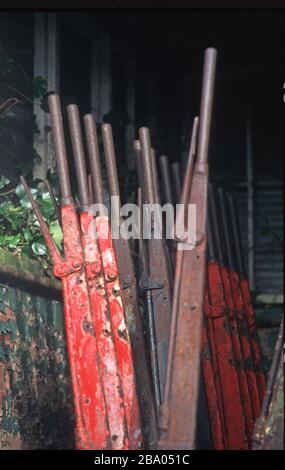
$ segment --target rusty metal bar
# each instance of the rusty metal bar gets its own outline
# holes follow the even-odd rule
[[[208,175],[208,149],[210,130],[217,53],[215,49],[210,48],[205,50],[200,116],[200,128],[198,138],[197,159],[193,175],[190,197],[190,203],[196,204],[196,244],[194,248],[186,251],[183,256],[181,271],[181,276],[174,348],[169,366],[171,370],[171,378],[169,388],[162,409],[162,417],[160,423],[161,433],[159,443],[159,449],[194,449],[196,441],[196,424],[199,387],[202,325],[206,267],[206,230]]]
[[[160,188],[158,175],[157,168],[156,157],[156,153],[154,149],[152,147],[151,152],[151,157],[152,171],[153,179],[154,191],[155,203],[161,204],[160,192]]]
[[[143,173],[141,161],[141,147],[140,142],[139,140],[135,140],[133,145],[135,157],[136,171],[139,186],[143,193]]]
[[[168,258],[166,254],[165,244],[162,238],[155,240],[152,235],[148,243],[148,254],[149,264],[150,282],[145,288],[151,290],[153,309],[154,309],[158,359],[159,369],[160,389],[163,390],[165,381],[166,366],[169,337],[169,332],[171,309],[171,286],[169,276],[170,271]],[[152,156],[149,129],[144,127],[139,130],[141,149],[141,161],[143,177],[144,202],[151,205],[157,203],[156,194],[156,172],[154,169],[154,162]],[[153,220],[150,220],[151,228],[153,228]]]
[[[101,169],[99,148],[96,128],[96,124],[94,118],[91,114],[84,115],[84,121],[88,152],[89,156],[90,167],[92,179],[94,195],[94,202],[100,204],[104,204],[104,195]]]
[[[120,284],[121,288],[120,292],[115,296],[121,295],[132,346],[132,351],[134,362],[132,365],[136,376],[136,380],[138,385],[137,390],[139,397],[139,403],[141,411],[142,426],[144,441],[152,447],[153,442],[156,438],[155,415],[155,407],[153,402],[151,385],[146,362],[146,354],[142,329],[137,300],[136,283],[132,258],[127,238],[123,238],[120,230],[120,239],[109,240],[110,248],[116,251],[116,270],[118,270],[117,280]],[[111,125],[105,123],[102,127],[102,133],[104,150],[107,168],[107,174],[111,196],[115,196],[120,199],[119,187]],[[132,415],[133,423],[129,423],[133,432],[133,426],[139,417],[135,418],[135,402],[134,400]],[[145,427],[146,415],[152,424],[151,426]],[[106,243],[99,238],[99,243],[106,248]],[[99,217],[97,220],[97,225],[102,225]],[[89,158],[93,159],[93,154],[89,153]],[[125,382],[124,387],[128,386]],[[100,165],[100,159],[97,164]],[[100,184],[99,180],[96,184]],[[124,390],[125,394],[128,391]]]
[[[95,198],[93,185],[92,180],[92,176],[90,173],[88,176],[88,182],[89,194],[90,204],[93,204],[94,202],[94,198]]]
[[[79,194],[80,208],[85,211],[89,209],[90,203],[87,175],[83,145],[81,134],[80,119],[78,106],[74,104],[70,104],[67,108],[67,112],[69,124],[71,140],[72,144],[75,166]]]
[[[164,199],[165,203],[168,203],[174,205],[174,199],[172,191],[171,183],[170,170],[168,157],[165,155],[160,155],[159,160],[160,168],[160,172],[162,180]]]
[[[224,191],[220,187],[218,191],[221,214],[222,217],[223,231],[225,238],[226,256],[226,260],[229,270],[229,274],[237,322],[239,331],[240,341],[245,369],[248,388],[253,415],[253,418],[259,417],[260,411],[260,403],[257,382],[256,370],[254,364],[252,346],[246,316],[246,312],[239,281],[238,274],[235,268],[231,245],[229,222]],[[252,426],[250,426],[249,433],[251,436],[253,431]]]
[[[108,179],[110,195],[119,198],[120,202],[120,193],[118,176],[116,164],[115,150],[114,147],[112,131],[111,125],[106,123],[101,126],[101,129],[104,149],[105,159],[107,170]]]
[[[164,403],[168,403],[170,399],[170,392],[172,373],[172,367],[175,344],[175,337],[177,325],[177,320],[179,297],[183,257],[184,251],[177,248],[176,256],[175,273],[173,295],[171,318],[170,337],[167,365],[165,389],[164,390]],[[192,180],[194,163],[196,143],[198,127],[198,117],[195,117],[193,124],[191,136],[191,140],[187,164],[187,168],[184,179],[182,193],[180,196],[180,203],[184,206],[188,203],[190,195]],[[165,413],[162,409],[161,416],[161,425],[163,430],[165,426],[164,423]],[[177,217],[183,216],[185,221],[185,210],[184,208]]]
[[[231,322],[227,301],[227,297],[223,283],[222,273],[218,257],[219,233],[215,230],[216,226],[212,223],[216,218],[214,194],[212,186],[210,184],[209,193],[208,236],[208,246],[209,252],[207,284],[208,286],[208,295],[205,299],[205,312],[213,357],[213,366],[215,375],[218,394],[221,404],[221,412],[224,423],[224,439],[227,449],[234,450],[244,450],[249,448],[249,444],[245,427],[246,421],[243,407],[244,401],[242,400],[239,381],[239,368],[235,360],[234,347],[232,336],[233,332],[236,331],[236,324]],[[233,410],[232,403],[236,403]]]
[[[253,422],[253,416],[251,403],[247,381],[243,352],[242,350],[239,331],[238,320],[236,316],[236,308],[229,269],[226,263],[227,259],[224,253],[224,248],[225,244],[224,239],[224,230],[221,224],[222,230],[221,230],[219,225],[220,219],[218,216],[218,211],[216,201],[216,194],[212,186],[210,189],[210,206],[213,217],[213,225],[218,249],[217,251],[223,287],[228,313],[228,317],[231,329],[231,335],[233,347],[235,363],[237,368],[240,391],[244,413],[246,429],[249,446],[251,445],[251,438]]]
[[[63,128],[62,115],[61,116],[60,101],[58,95],[54,94],[48,96],[48,103],[51,121],[54,145],[55,145],[55,149],[57,164],[57,168],[61,193],[61,205],[72,203],[73,202],[71,194],[71,187],[68,168],[67,157]]]
[[[151,150],[151,146],[149,129],[145,127],[139,128],[139,134],[140,144],[141,148],[143,181],[144,181],[143,190],[145,194],[145,198],[148,204],[155,204],[155,191],[153,183],[152,159]]]
[[[43,180],[45,184],[49,193],[51,200],[55,210],[60,226],[62,226],[61,215],[58,204],[56,200],[55,194],[53,189],[48,179],[47,178]]]
[[[124,398],[121,392],[123,386],[122,381],[122,377],[119,371],[115,345],[115,338],[112,329],[110,329],[110,312],[108,306],[108,298],[106,284],[104,279],[102,258],[100,252],[98,240],[94,237],[90,236],[90,229],[93,223],[93,216],[88,212],[89,206],[89,192],[85,159],[81,132],[79,111],[77,105],[69,105],[68,110],[68,114],[73,151],[76,167],[76,173],[79,190],[81,211],[80,212],[80,222],[85,260],[86,274],[88,282],[89,295],[93,316],[93,320],[98,348],[99,364],[105,396],[107,411],[107,419],[109,424],[112,449],[127,449],[129,436],[126,427],[127,419]],[[105,334],[107,330],[110,334]]]
[[[171,170],[173,186],[174,196],[175,200],[175,204],[178,204],[180,200],[181,193],[182,187],[181,172],[180,163],[178,162],[173,162],[171,165]]]
[[[143,238],[143,208],[142,191],[140,187],[138,189],[138,200],[137,202],[139,210],[140,218],[139,228],[140,226],[139,241],[139,255],[141,264],[140,283],[143,290],[146,294],[146,308],[148,328],[149,337],[150,353],[152,377],[155,402],[157,411],[161,403],[161,394],[159,376],[159,371],[157,351],[154,314],[151,292],[149,289],[145,289],[144,285],[146,281],[149,282],[149,266]]]
[[[248,280],[246,275],[241,244],[241,238],[240,234],[236,204],[233,195],[227,195],[227,199],[229,204],[230,216],[234,242],[233,246],[238,268],[240,287],[243,299],[246,317],[252,348],[253,358],[256,370],[260,404],[262,404],[265,392],[266,384],[265,376],[262,365],[262,357],[255,316],[252,303]]]

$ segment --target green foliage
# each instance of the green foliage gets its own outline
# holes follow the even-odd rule
[[[24,256],[39,260],[44,269],[48,269],[50,265],[49,254],[37,221],[28,198],[22,185],[18,185],[14,191],[9,189],[5,195],[5,187],[11,183],[4,175],[0,175],[0,247],[5,249],[20,257]],[[8,99],[12,97],[31,111],[31,106],[36,101],[44,111],[47,111],[47,103],[48,91],[47,80],[40,76],[32,78],[27,66],[29,59],[33,60],[32,53],[26,51],[30,57],[24,56],[26,60],[22,60],[23,54],[19,55],[12,49],[6,50],[0,43],[0,92],[2,97]],[[44,190],[41,182],[37,180],[30,183],[32,195],[39,205],[42,215],[50,227],[50,231],[56,243],[60,248],[62,241],[62,235],[61,231],[49,193]],[[27,161],[20,161],[17,166],[20,173],[27,176],[31,174],[34,162],[40,159],[34,148],[32,158]],[[3,130],[13,120],[14,114],[11,109],[7,114],[1,116],[0,125]],[[34,114],[33,125],[34,134],[38,132],[38,128],[35,115]]]
[[[5,198],[0,204],[0,247],[8,250],[18,256],[25,256],[39,260],[44,269],[48,269],[50,264],[48,249],[43,238],[38,222],[35,216],[22,184],[19,184],[14,192],[14,198],[9,193],[9,199]],[[55,242],[60,249],[62,241],[62,233],[49,193],[42,188],[39,182],[33,182],[31,185],[31,191],[34,198],[37,202],[39,206],[44,218],[49,226],[51,234]],[[3,187],[10,182],[2,176],[0,179],[0,187]]]

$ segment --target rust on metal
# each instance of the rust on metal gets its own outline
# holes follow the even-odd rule
[[[154,309],[157,346],[157,352],[159,368],[160,390],[164,389],[169,338],[169,329],[171,313],[171,287],[169,277],[169,264],[166,253],[164,241],[161,239],[156,239],[152,236],[148,243],[148,259],[151,260],[149,267],[149,272],[151,280],[156,283],[160,283],[162,287],[159,289],[151,289],[153,310]],[[141,147],[141,164],[143,171],[143,180],[144,202],[152,205],[157,202],[156,196],[155,175],[153,169],[153,158],[150,140],[149,129],[144,127],[139,130],[140,143]],[[151,227],[153,228],[151,219]]]
[[[120,284],[122,288],[122,299],[131,340],[136,375],[137,387],[142,423],[142,428],[144,431],[144,439],[152,448],[157,438],[156,423],[156,415],[150,376],[148,367],[145,340],[143,334],[143,329],[139,309],[136,280],[134,266],[129,243],[126,237],[120,230],[120,234],[119,238],[113,241],[115,249],[119,272]],[[102,134],[104,150],[110,194],[117,197],[120,202],[120,197],[117,168],[115,152],[111,126],[105,123],[102,127]]]
[[[181,172],[180,163],[178,162],[175,162],[171,163],[171,173],[172,177],[173,189],[174,194],[175,204],[178,204],[180,200],[181,193],[182,187]]]
[[[260,403],[263,402],[266,386],[266,382],[265,375],[263,370],[261,349],[258,334],[256,323],[249,286],[249,283],[246,275],[241,244],[240,230],[239,228],[237,211],[235,199],[234,199],[233,195],[228,194],[227,199],[229,204],[231,225],[232,229],[234,242],[233,246],[236,257],[238,270],[240,287],[244,304],[248,329],[251,341],[254,364],[256,372]]]
[[[112,332],[106,285],[103,273],[103,266],[98,241],[95,236],[94,232],[90,229],[93,223],[93,216],[87,211],[88,207],[90,192],[88,187],[86,167],[80,124],[79,111],[76,105],[69,105],[68,110],[69,124],[76,170],[79,193],[79,200],[81,209],[80,214],[80,224],[85,263],[85,268],[88,285],[88,292],[92,310],[93,323],[89,326],[94,328],[98,350],[98,357],[99,369],[102,380],[104,395],[106,403],[107,417],[110,433],[110,441],[112,449],[128,449],[129,445],[129,439],[126,424],[126,419],[121,379],[118,367],[115,344]]]
[[[174,205],[174,199],[172,191],[171,180],[169,162],[168,157],[165,155],[160,155],[159,158],[160,171],[162,182],[164,198],[164,202],[169,204]]]
[[[230,240],[230,235],[225,196],[224,192],[221,187],[218,190],[222,221],[223,230],[225,242],[225,249],[229,273],[230,283],[232,291],[235,313],[239,332],[240,342],[248,387],[248,388],[252,410],[253,420],[259,416],[260,412],[260,401],[259,397],[256,372],[253,357],[253,350],[249,333],[244,304],[240,287],[238,275],[234,263]],[[253,430],[252,425],[249,430],[251,436],[253,431]]]
[[[99,204],[104,204],[104,194],[102,180],[102,175],[101,170],[99,149],[97,136],[96,125],[94,118],[91,114],[84,115],[84,120],[86,137],[88,152],[89,155],[92,155],[92,158],[89,158],[93,187],[94,195],[94,201]]]
[[[196,204],[196,216],[197,242],[193,249],[185,251],[182,262],[178,309],[174,347],[171,365],[171,377],[168,395],[163,405],[164,420],[159,443],[159,449],[194,449],[196,444],[196,429],[197,407],[199,388],[202,325],[206,268],[206,228],[208,177],[208,149],[212,111],[216,57],[217,53],[215,49],[210,48],[205,50],[200,117],[200,123],[198,139],[197,158],[194,170],[190,195],[190,203]]]
[[[208,248],[209,256],[207,268],[207,294],[205,298],[205,306],[204,310],[206,319],[205,323],[208,331],[212,354],[213,366],[216,382],[217,393],[220,403],[220,410],[222,419],[224,423],[224,441],[227,449],[232,450],[244,450],[249,448],[249,444],[247,438],[244,413],[238,378],[238,372],[234,358],[234,351],[232,341],[229,319],[227,315],[227,307],[220,267],[216,255],[216,237],[213,231],[212,225],[213,209],[212,192],[210,192],[210,210],[208,216]],[[232,403],[235,403],[235,408],[232,407]]]

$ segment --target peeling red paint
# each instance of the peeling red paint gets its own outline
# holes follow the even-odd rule
[[[129,449],[139,449],[142,445],[142,440],[139,410],[132,353],[129,335],[126,323],[125,315],[121,295],[118,268],[109,226],[109,220],[105,217],[97,217],[96,224],[99,247],[101,253],[107,293],[110,312],[111,326],[114,337],[123,396],[126,415],[127,427],[129,439]]]
[[[111,449],[128,449],[128,440],[125,417],[125,411],[120,379],[114,342],[111,326],[111,321],[105,282],[104,278],[102,261],[97,240],[89,236],[88,230],[93,219],[87,212],[81,212],[80,216],[80,220],[82,236],[82,242],[84,250],[86,271],[88,283],[88,287],[92,310],[94,327],[96,334],[96,339],[98,351],[100,371],[102,379],[107,410],[107,416],[110,432]]]
[[[236,271],[230,270],[229,273],[230,280],[233,296],[234,304],[240,336],[240,340],[245,367],[246,375],[253,414],[253,418],[256,419],[260,414],[260,404],[256,373],[253,359],[252,348],[248,330],[246,315],[243,299],[240,287],[238,275]]]
[[[58,264],[53,265],[55,273],[62,272],[61,276],[64,298],[64,310],[68,349],[71,372],[76,420],[76,447],[80,449],[103,449],[110,448],[109,439],[110,439],[102,380],[99,368],[98,348],[94,332],[92,311],[88,291],[87,279],[83,264],[83,253],[80,230],[75,209],[71,204],[62,207],[61,213],[64,238],[65,263],[61,263],[58,271]],[[87,323],[93,327],[88,329],[82,326]]]
[[[241,450],[248,449],[249,447],[245,426],[245,418],[241,398],[238,377],[238,373],[234,358],[234,354],[232,340],[228,320],[223,286],[221,274],[219,266],[217,262],[209,262],[207,270],[208,287],[208,291],[205,297],[205,306],[206,324],[208,332],[212,355],[212,364],[216,382],[218,403],[221,412],[224,437],[225,444],[227,449],[236,450]],[[231,404],[235,403],[234,408]]]
[[[251,300],[251,298],[248,281],[245,277],[244,279],[240,279],[240,287],[243,299],[249,333],[251,342],[253,358],[255,367],[258,387],[259,397],[260,403],[262,403],[264,398],[266,387],[266,382],[265,375],[262,368],[262,358],[260,345],[257,330],[256,322]]]

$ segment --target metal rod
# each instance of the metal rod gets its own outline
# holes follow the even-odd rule
[[[198,139],[197,162],[202,163],[207,163],[208,157],[208,152],[210,132],[210,127],[212,114],[212,110],[214,87],[215,75],[216,67],[217,53],[216,49],[212,48],[207,48],[205,52],[204,59],[203,77],[202,88],[201,104],[200,109],[200,129]]]
[[[161,403],[161,396],[159,374],[158,359],[157,354],[156,339],[155,326],[154,315],[151,290],[147,289],[146,292],[146,309],[149,331],[150,354],[151,360],[151,366],[153,382],[154,396],[157,409],[158,410]],[[143,275],[145,274],[149,277],[149,272],[147,258],[145,249],[144,245],[143,234],[142,222],[143,218],[143,210],[142,191],[140,187],[138,189],[138,204],[140,216],[140,228],[139,245],[139,249],[142,266]]]
[[[184,178],[183,183],[182,191],[180,199],[180,204],[187,204],[189,203],[191,188],[193,174],[194,168],[194,163],[196,152],[197,141],[199,121],[199,117],[197,115],[194,119],[192,128],[191,139],[186,170]]]
[[[90,173],[88,176],[88,181],[89,193],[90,203],[93,204],[94,202],[94,192],[92,180],[92,176]]]
[[[160,155],[159,159],[160,171],[163,186],[164,198],[165,202],[173,205],[174,203],[174,199],[171,186],[170,168],[169,163],[168,156],[164,155]]]
[[[233,269],[234,265],[231,247],[230,236],[229,226],[227,217],[225,201],[225,196],[224,191],[222,188],[218,188],[219,203],[220,207],[224,237],[225,246],[226,250],[226,257],[225,261],[229,268]]]
[[[215,190],[212,184],[209,184],[209,211],[212,223],[213,230],[213,234],[217,251],[217,253],[219,264],[223,265],[225,264],[222,246],[221,236],[220,232],[221,228],[219,226],[219,218],[217,212],[216,199],[216,195]]]
[[[70,104],[67,108],[67,112],[73,152],[75,165],[77,182],[78,186],[79,196],[79,201],[81,209],[87,211],[90,205],[89,191],[85,159],[80,122],[80,118],[78,106],[75,104]]]
[[[58,248],[50,234],[48,226],[43,217],[40,211],[39,205],[33,197],[33,196],[27,183],[25,178],[21,174],[20,178],[21,182],[22,183],[25,190],[28,198],[32,206],[34,212],[38,221],[42,232],[47,243],[47,240],[49,245],[51,255],[53,254],[53,250],[56,255],[56,256],[60,257],[60,254]]]
[[[212,261],[216,260],[215,246],[214,242],[213,231],[211,216],[210,212],[208,210],[207,219],[207,240],[208,256],[210,261]]]
[[[65,142],[63,128],[63,123],[60,104],[60,100],[58,95],[53,94],[48,96],[48,103],[51,120],[52,132],[55,149],[55,153],[56,157],[59,180],[61,195],[61,204],[63,205],[68,204],[73,202],[71,188],[69,173],[68,168],[66,147]]]
[[[237,259],[237,265],[239,273],[242,279],[246,278],[246,274],[243,257],[241,242],[240,227],[239,227],[237,211],[236,206],[236,202],[233,195],[229,194],[227,194],[227,198],[229,206],[233,232],[234,242],[235,248],[235,252]]]
[[[141,159],[141,147],[140,142],[139,140],[135,140],[133,145],[135,156],[136,171],[139,185],[143,193],[143,173]]]
[[[175,275],[174,280],[173,297],[171,318],[170,335],[167,366],[165,387],[164,392],[164,400],[167,404],[170,398],[170,393],[172,373],[172,367],[175,345],[175,335],[177,324],[177,320],[180,288],[181,282],[181,276],[183,260],[184,250],[177,249],[176,254]],[[193,172],[195,153],[199,117],[195,117],[193,122],[190,147],[188,156],[187,167],[184,178],[182,192],[180,200],[180,204],[187,204],[190,196]]]
[[[171,165],[171,170],[173,186],[175,200],[175,204],[178,204],[180,200],[181,193],[182,187],[181,172],[180,163],[178,162],[173,162]]]
[[[155,203],[161,204],[160,203],[160,194],[159,181],[157,169],[156,153],[154,149],[152,147],[151,149],[151,157],[152,167],[153,181],[154,191]]]
[[[91,114],[86,114],[84,117],[84,121],[88,152],[93,185],[94,197],[94,202],[100,204],[104,204],[104,194],[102,180],[102,176],[100,160],[100,156],[98,142],[97,134],[96,125],[94,118]]]
[[[165,401],[162,406],[160,424],[161,434],[158,446],[161,449],[194,449],[196,442],[197,411],[199,390],[200,362],[203,308],[206,272],[206,226],[208,179],[208,150],[210,129],[212,114],[212,106],[217,52],[213,49],[206,49],[204,60],[203,80],[200,113],[200,128],[199,132],[197,158],[191,186],[190,197],[187,202],[198,205],[199,215],[197,219],[197,238],[195,247],[191,250],[186,251],[183,255],[180,280],[177,312],[173,312],[171,323],[171,345],[169,349],[167,379],[168,383],[165,387]]]
[[[45,177],[44,182],[46,186],[53,204],[60,226],[62,226],[61,214],[59,208],[54,192],[54,191],[48,179],[46,178]]]
[[[105,157],[106,164],[107,168],[108,181],[110,193],[111,196],[115,196],[120,198],[119,184],[118,177],[114,145],[112,132],[112,128],[110,124],[103,124],[101,127]]]
[[[155,201],[155,196],[154,187],[152,183],[153,182],[152,171],[152,167],[151,146],[149,129],[145,127],[139,128],[139,135],[141,147],[142,164],[144,184],[143,188],[146,201],[149,204],[153,204]]]

